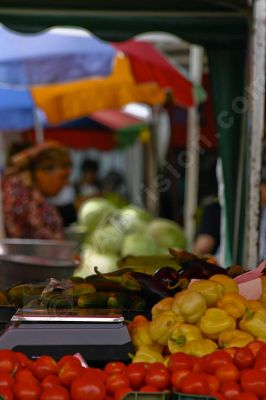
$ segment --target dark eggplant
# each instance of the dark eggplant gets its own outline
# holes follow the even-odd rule
[[[203,279],[207,279],[213,275],[218,274],[222,274],[226,275],[227,274],[227,270],[218,265],[213,264],[203,259],[198,257],[195,255],[185,251],[181,251],[174,249],[169,249],[170,253],[175,256],[177,261],[183,268],[184,269],[190,269],[192,268],[195,272],[195,268],[202,271],[202,277],[199,276],[198,278],[195,276],[190,277],[192,278]],[[200,276],[200,271],[199,274]]]
[[[152,276],[157,279],[166,290],[170,290],[169,289],[177,284],[179,280],[179,271],[171,267],[168,266],[157,269]]]
[[[162,299],[171,295],[161,284],[156,278],[150,275],[140,272],[131,272],[130,274],[132,278],[133,278],[140,284],[141,288],[141,294],[146,301],[148,306],[151,307],[155,304]]]

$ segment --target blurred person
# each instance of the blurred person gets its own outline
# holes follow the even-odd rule
[[[90,159],[86,159],[82,162],[81,167],[81,179],[79,183],[78,184],[78,195],[86,197],[90,197],[99,195],[100,191],[98,181],[98,176],[99,166],[98,162]]]
[[[69,184],[65,186],[64,186],[60,192],[56,196],[49,199],[49,202],[54,205],[57,209],[62,219],[64,227],[66,227],[76,222],[77,220],[77,211],[75,205],[76,198],[76,194],[75,189],[73,184]]]
[[[86,158],[81,165],[81,177],[80,181],[76,185],[76,192],[77,196],[75,202],[75,206],[77,210],[82,203],[88,199],[101,196],[101,191],[99,185],[98,178],[99,164],[97,161]]]
[[[204,205],[203,205],[201,218],[194,246],[194,253],[200,256],[211,254],[215,255],[219,248],[220,244],[220,238],[221,216],[221,208],[219,203],[218,198],[213,197],[206,200]]]
[[[194,253],[200,256],[206,255],[208,254],[217,255],[220,245],[221,215],[221,207],[218,198],[218,185],[216,171],[217,158],[215,154],[210,153],[204,160],[201,179],[202,183],[199,189],[199,196],[201,200],[201,206],[197,234],[194,245]]]
[[[63,146],[55,142],[45,142],[41,144],[34,146],[14,155],[11,159],[10,165],[7,169],[3,181],[3,207],[5,219],[5,227],[7,236],[13,238],[26,238],[59,240],[63,239],[63,226],[61,218],[54,205],[48,203],[48,198],[57,195],[63,187],[67,184],[71,169],[71,161],[69,151]]]
[[[101,185],[102,195],[112,203],[118,207],[122,207],[128,205],[126,186],[125,185],[124,178],[121,173],[115,170],[110,170],[103,179],[101,183]]]

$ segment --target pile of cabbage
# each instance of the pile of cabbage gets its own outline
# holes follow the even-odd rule
[[[76,275],[84,277],[94,273],[94,267],[97,266],[102,273],[110,272],[117,269],[117,262],[119,258],[130,255],[135,256],[167,254],[169,247],[174,247],[182,249],[186,249],[186,239],[183,230],[179,225],[172,221],[160,218],[154,218],[149,213],[144,210],[134,206],[128,206],[118,209],[110,202],[103,198],[95,198],[86,201],[79,209],[78,218],[78,226],[86,231],[86,237],[83,243],[82,252],[82,260],[81,267],[76,271]]]

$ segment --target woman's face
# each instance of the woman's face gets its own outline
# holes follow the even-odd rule
[[[51,163],[44,167],[36,170],[34,176],[35,181],[36,185],[41,192],[45,197],[52,197],[57,195],[61,190],[68,182],[69,177],[71,170],[71,163],[67,163],[62,165],[57,165]]]

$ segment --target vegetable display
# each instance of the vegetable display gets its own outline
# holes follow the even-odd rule
[[[47,355],[41,356],[36,361],[30,360],[25,354],[6,350],[0,350],[0,400],[7,400],[112,400],[119,400],[126,399],[127,394],[131,392],[166,392],[170,394],[179,393],[212,397],[218,400],[264,400],[266,395],[266,344],[259,341],[254,341],[242,348],[233,348],[231,352],[224,350],[215,351],[202,357],[198,357],[177,352],[169,356],[167,366],[159,359],[152,363],[144,361],[126,365],[119,361],[107,363],[102,369],[83,366],[79,358],[67,354],[58,361]],[[147,361],[149,361],[152,350],[145,352]]]
[[[256,339],[266,343],[266,309],[263,295],[259,300],[247,300],[238,293],[238,285],[234,280],[225,275],[215,275],[208,280],[193,281],[188,288],[176,294],[172,297],[166,297],[154,305],[152,309],[152,320],[136,317],[129,327],[132,339],[136,352],[133,362],[146,361],[149,353],[149,362],[155,362],[162,359],[167,363],[169,353],[183,352],[187,354],[200,357],[220,349],[245,346]],[[150,347],[153,352],[148,352]]]

